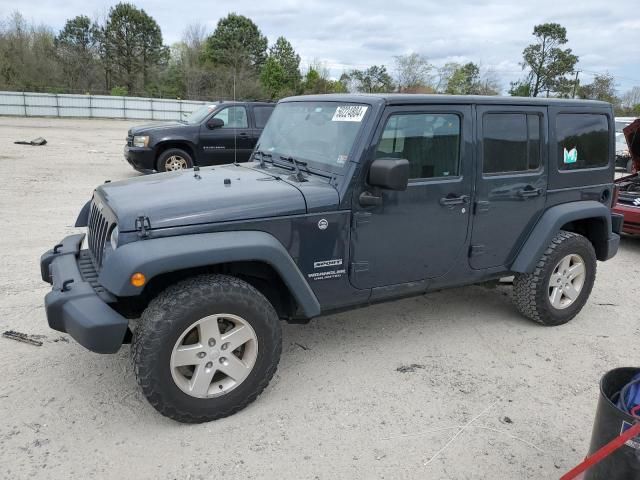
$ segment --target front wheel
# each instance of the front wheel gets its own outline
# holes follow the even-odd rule
[[[281,331],[279,319],[273,307],[261,293],[244,281],[226,275],[201,275],[181,282],[170,287],[153,300],[144,312],[132,342],[132,357],[136,378],[149,402],[163,415],[184,423],[200,423],[228,416],[247,406],[263,391],[276,371],[281,351]]]
[[[596,277],[596,256],[593,246],[589,240],[583,236],[572,232],[560,231],[554,238],[538,262],[532,273],[514,275],[513,296],[515,305],[522,314],[530,319],[547,326],[554,326],[566,323],[576,316],[584,306],[591,292]]]
[[[193,167],[193,161],[189,153],[181,149],[175,148],[171,148],[166,150],[159,155],[157,162],[157,171],[162,172],[175,171],[187,169]]]

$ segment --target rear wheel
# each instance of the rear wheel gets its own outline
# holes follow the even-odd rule
[[[193,161],[189,153],[181,149],[173,148],[166,150],[159,155],[157,163],[157,170],[161,172],[174,171],[186,169],[193,167]]]
[[[278,316],[266,298],[249,284],[236,278],[222,275],[203,275],[186,280],[170,287],[152,301],[143,314],[139,325],[134,334],[132,349],[132,357],[137,380],[149,402],[162,414],[180,422],[197,423],[213,420],[233,414],[255,400],[268,384],[276,370],[281,351],[281,331]]]
[[[585,304],[591,292],[596,277],[596,258],[594,249],[590,241],[583,236],[572,232],[561,231],[554,238],[538,262],[532,273],[514,275],[513,296],[515,305],[522,314],[530,319],[547,326],[554,326],[566,323],[578,314]]]

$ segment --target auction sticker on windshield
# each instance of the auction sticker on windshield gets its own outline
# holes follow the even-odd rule
[[[367,110],[368,106],[354,105],[346,105],[342,106],[338,106],[333,116],[332,121],[342,121],[357,122],[361,122]]]

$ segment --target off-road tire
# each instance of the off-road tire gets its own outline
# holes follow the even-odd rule
[[[177,421],[185,423],[200,423],[214,420],[228,416],[242,409],[257,398],[266,387],[276,371],[281,352],[282,335],[278,315],[267,299],[251,285],[237,278],[224,275],[201,275],[187,279],[169,287],[152,300],[144,312],[134,333],[132,343],[132,361],[137,381],[150,404],[162,414]],[[170,367],[171,354],[176,341],[183,331],[200,318],[219,313],[239,315],[250,323],[257,336],[258,344],[258,354],[253,369],[246,379],[235,388],[224,395],[212,398],[195,398],[181,391],[173,380]]]
[[[545,326],[557,326],[567,323],[577,315],[585,304],[591,292],[596,276],[596,256],[593,246],[589,240],[583,236],[572,232],[560,231],[553,239],[537,263],[532,273],[520,274],[515,275],[513,285],[513,300],[518,310],[526,317]],[[563,309],[553,307],[549,298],[549,281],[554,269],[560,260],[569,254],[576,254],[581,256],[585,263],[586,277],[585,282],[578,296],[571,305]]]
[[[190,154],[184,150],[177,148],[169,148],[161,153],[158,157],[156,167],[159,172],[166,172],[166,160],[173,156],[178,156],[184,159],[186,166],[183,168],[192,168],[194,164],[193,165],[193,160]]]

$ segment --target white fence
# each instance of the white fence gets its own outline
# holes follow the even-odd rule
[[[73,118],[106,118],[129,119],[169,120],[180,120],[206,102],[118,96],[69,94],[56,94],[0,91],[0,115],[27,116],[47,116]]]

